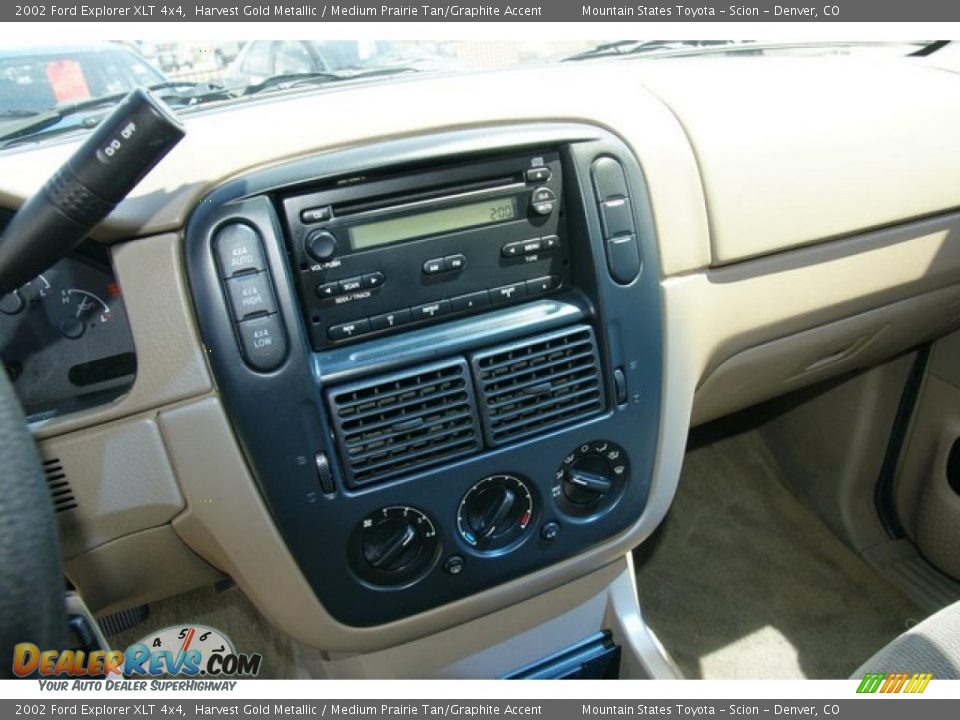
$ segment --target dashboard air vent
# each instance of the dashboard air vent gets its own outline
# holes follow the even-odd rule
[[[71,488],[64,469],[59,458],[55,458],[43,461],[43,466],[49,491],[54,505],[55,513],[67,512],[78,507],[76,500]]]
[[[460,360],[421,366],[393,374],[374,377],[329,390],[328,397],[348,484],[354,486],[365,485],[438,464],[480,450],[481,440],[474,398],[466,361]]]
[[[553,428],[601,411],[605,405],[602,379],[596,342],[592,327],[580,325],[472,354],[471,359],[478,390],[485,435],[490,445],[497,446]]]

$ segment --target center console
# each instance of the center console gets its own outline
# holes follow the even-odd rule
[[[616,137],[592,126],[550,124],[468,130],[389,141],[307,157],[233,179],[208,195],[193,213],[186,233],[186,262],[199,325],[223,401],[266,505],[304,576],[330,615],[348,626],[376,626],[450,603],[565,560],[624,532],[637,522],[648,498],[660,428],[663,344],[656,238],[643,174],[631,151]]]

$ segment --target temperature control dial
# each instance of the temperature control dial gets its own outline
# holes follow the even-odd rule
[[[457,528],[464,541],[472,547],[480,551],[493,551],[512,545],[522,537],[534,516],[535,508],[533,492],[526,482],[513,475],[501,474],[487,477],[470,488],[461,501],[457,513]]]
[[[429,569],[439,554],[439,541],[435,525],[424,512],[408,506],[392,506],[378,510],[364,518],[351,538],[351,558],[354,569],[361,577],[375,584],[388,586],[406,584],[415,580]]]
[[[556,472],[552,494],[560,509],[570,515],[582,517],[595,515],[610,507],[619,497],[630,473],[629,458],[622,447],[610,441],[600,440],[580,445],[566,456]]]

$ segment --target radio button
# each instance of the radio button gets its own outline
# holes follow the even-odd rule
[[[253,315],[261,313],[275,313],[277,309],[269,281],[265,272],[261,272],[254,275],[241,276],[227,281],[226,285],[232,306],[234,317],[238,321]]]
[[[329,327],[327,332],[328,336],[331,340],[336,341],[351,339],[370,332],[370,322],[366,319],[361,319],[352,322],[336,325]]]
[[[531,202],[536,203],[552,201],[556,200],[556,196],[552,189],[544,186],[536,188],[532,191]]]
[[[524,282],[518,282],[507,285],[489,290],[491,301],[496,304],[509,302],[526,296],[526,286]]]
[[[486,306],[490,304],[490,298],[487,290],[483,290],[476,292],[456,297],[450,300],[452,312],[456,312],[473,311]]]
[[[325,262],[335,255],[337,248],[337,238],[330,232],[317,229],[308,234],[305,240],[305,251],[312,259],[318,262]]]
[[[538,183],[547,182],[551,176],[551,170],[547,167],[539,167],[526,170],[525,175],[526,182],[531,183]]]
[[[540,251],[542,248],[542,242],[540,238],[536,238],[525,241],[521,243],[523,251],[526,254],[534,253]]]
[[[630,284],[641,271],[641,260],[640,251],[636,239],[633,235],[626,235],[606,240],[606,245],[608,268],[611,276],[618,284],[625,285]]]
[[[266,269],[260,238],[259,234],[249,226],[241,223],[233,223],[223,227],[217,232],[214,243],[222,278],[228,278],[245,271],[261,271]]]
[[[410,309],[414,321],[434,319],[450,313],[450,302],[445,299],[434,302],[415,306]]]
[[[601,202],[618,197],[626,197],[628,193],[623,167],[613,158],[605,157],[597,160],[593,163],[593,181],[596,194]]]
[[[604,202],[600,206],[604,237],[608,239],[621,235],[630,234],[635,232],[631,208],[628,200],[623,199]]]
[[[411,322],[411,313],[409,309],[401,309],[396,311],[376,316],[369,318],[370,328],[375,331],[385,330],[401,326]]]
[[[432,275],[440,273],[445,270],[445,263],[443,258],[434,258],[426,261],[423,265],[423,273],[427,275]]]
[[[549,292],[560,287],[561,281],[559,275],[550,275],[526,281],[527,293],[529,295]]]
[[[547,250],[558,248],[560,244],[559,236],[555,235],[547,235],[549,236],[542,237],[541,240],[542,249]]]
[[[556,206],[556,196],[553,190],[545,186],[541,186],[533,190],[531,196],[531,207],[537,214],[544,215],[548,215],[553,212]]]
[[[354,292],[361,289],[363,285],[363,280],[361,276],[354,276],[356,277],[347,278],[339,281],[340,292],[344,293]]]
[[[300,214],[301,221],[305,223],[313,223],[325,221],[331,219],[332,215],[332,208],[329,206],[324,206],[305,209]]]
[[[523,252],[523,243],[519,242],[512,242],[502,246],[501,251],[502,256],[506,258],[513,258],[522,256]]]
[[[373,289],[381,287],[385,281],[384,273],[378,272],[364,274],[362,277],[362,286],[366,289]]]
[[[445,269],[448,271],[459,271],[465,268],[466,262],[465,256],[461,254],[446,256],[444,259]]]
[[[283,329],[278,314],[249,319],[237,323],[237,327],[243,354],[247,364],[254,369],[263,372],[272,370],[280,364],[286,354],[287,346]]]
[[[316,286],[315,291],[318,298],[325,299],[330,299],[340,294],[340,282],[329,282],[331,283],[320,284]]]

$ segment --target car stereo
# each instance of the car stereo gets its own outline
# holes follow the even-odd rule
[[[316,191],[282,198],[288,233],[289,249],[298,271],[299,293],[314,350],[457,316],[464,316],[546,295],[569,285],[569,257],[562,217],[562,171],[558,153],[537,152],[381,176],[350,177]]]

